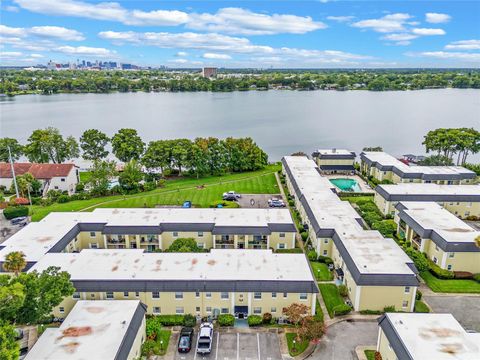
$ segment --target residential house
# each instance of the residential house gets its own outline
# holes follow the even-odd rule
[[[312,156],[318,167],[323,174],[349,174],[355,171],[354,165],[356,154],[353,152],[343,149],[334,149],[319,149],[312,153]]]

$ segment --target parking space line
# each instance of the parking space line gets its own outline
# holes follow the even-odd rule
[[[194,360],[196,360],[197,355],[197,351],[195,350],[197,350],[195,347],[194,351],[195,349],[194,356]]]
[[[221,333],[217,332],[216,350],[215,355],[215,360],[217,360],[218,356],[218,350],[219,342],[220,334]]]
[[[239,360],[239,345],[240,335],[237,331],[237,360]]]
[[[260,360],[260,344],[259,333],[255,334],[257,335],[257,348],[258,360]]]

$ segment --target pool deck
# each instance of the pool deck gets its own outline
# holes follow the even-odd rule
[[[357,175],[353,175],[335,174],[331,174],[329,175],[322,175],[330,179],[351,179],[355,180],[358,184],[361,190],[361,192],[368,193],[374,193],[374,190],[361,178]]]

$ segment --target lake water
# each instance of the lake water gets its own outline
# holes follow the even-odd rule
[[[213,136],[222,138],[230,136],[239,137],[250,136],[268,153],[271,160],[278,160],[284,155],[301,150],[310,154],[315,148],[346,148],[358,152],[365,146],[382,146],[384,150],[395,155],[409,153],[420,154],[424,152],[422,144],[423,136],[430,130],[440,127],[471,127],[480,128],[480,90],[443,89],[401,92],[335,91],[314,91],[310,92],[282,91],[215,93],[137,93],[28,95],[0,99],[1,136],[13,137],[25,142],[33,129],[51,126],[59,128],[63,134],[79,137],[84,130],[94,127],[112,136],[121,127],[136,128],[145,141],[182,137],[189,138]],[[480,161],[479,154],[469,160]]]

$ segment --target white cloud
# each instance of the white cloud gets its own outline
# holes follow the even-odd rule
[[[18,28],[10,27],[3,25],[0,24],[0,35],[5,36],[10,36],[21,37],[26,35],[25,30],[24,28]]]
[[[480,53],[455,52],[435,51],[430,52],[408,53],[405,54],[408,56],[412,56],[429,57],[439,59],[450,59],[464,61],[480,61]]]
[[[10,6],[6,6],[3,8],[7,11],[12,12],[19,12],[19,8],[18,7],[9,5]]]
[[[31,56],[29,57],[36,58],[43,58],[44,56],[40,54],[36,54],[34,53],[29,55]]]
[[[183,57],[188,55],[188,53],[183,51],[178,51],[180,52],[177,52],[175,56],[179,57]]]
[[[23,53],[21,52],[9,51],[5,51],[7,52],[0,52],[0,57],[3,58],[7,58],[18,57],[23,56]]]
[[[205,53],[201,56],[206,59],[210,59],[227,60],[232,59],[232,57],[231,56],[226,54],[210,53]]]
[[[426,13],[425,16],[425,21],[431,23],[445,23],[450,21],[451,20],[451,16],[447,14],[439,13]]]
[[[44,38],[49,38],[61,40],[68,40],[79,41],[85,39],[82,33],[76,30],[70,29],[64,27],[52,26],[36,26],[29,28],[18,28],[0,25],[0,35],[10,37],[16,37],[23,38],[31,35]]]
[[[405,29],[404,24],[412,17],[408,14],[404,13],[397,13],[393,14],[389,14],[381,18],[377,19],[371,19],[363,20],[353,23],[351,26],[364,29],[371,29],[377,32],[385,33],[402,31]]]
[[[443,29],[425,28],[414,28],[412,31],[413,34],[424,36],[441,35],[445,35],[446,33]]]
[[[188,28],[205,31],[226,33],[233,34],[256,35],[268,35],[282,33],[287,33],[300,34],[328,27],[324,23],[315,21],[309,16],[304,17],[286,14],[274,14],[270,15],[257,13],[241,8],[224,8],[219,10],[214,14],[206,13],[198,14],[194,13],[190,14],[190,19],[187,24]]]
[[[80,46],[76,47],[72,46],[61,46],[52,50],[54,51],[70,55],[94,56],[99,57],[104,57],[111,56],[115,53],[110,50],[105,48],[100,48],[84,46]]]
[[[147,26],[151,25],[153,26],[157,25],[168,26],[174,26],[188,22],[188,14],[184,12],[175,10],[171,11],[163,10],[158,10],[147,12],[139,10],[133,10],[127,17],[123,22],[128,25],[132,25]]]
[[[412,40],[418,37],[419,36],[408,33],[396,33],[392,34],[388,34],[382,37],[381,39],[385,40],[394,41],[407,41]]]
[[[168,62],[172,63],[183,64],[188,63],[188,60],[186,59],[171,59],[173,60],[168,60]]]
[[[450,50],[480,50],[480,40],[463,40],[459,41],[456,41],[449,44],[445,46],[445,49]]]
[[[356,17],[352,16],[327,16],[327,19],[330,20],[340,22],[349,22],[351,21]]]

